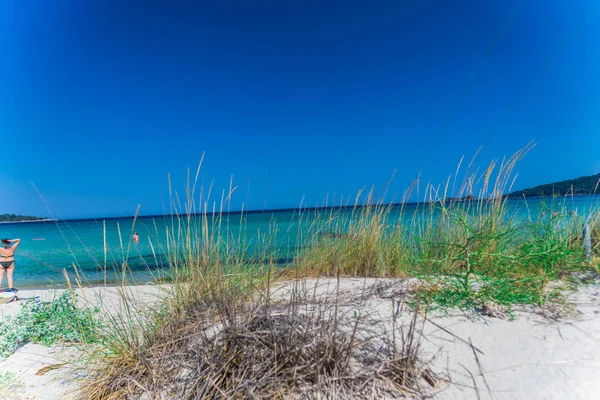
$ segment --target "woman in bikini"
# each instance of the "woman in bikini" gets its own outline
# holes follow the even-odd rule
[[[15,266],[15,262],[14,255],[16,249],[20,243],[20,239],[2,239],[1,241],[4,247],[0,247],[0,286],[3,280],[5,271],[7,272],[8,285],[11,289],[13,286],[13,275]]]

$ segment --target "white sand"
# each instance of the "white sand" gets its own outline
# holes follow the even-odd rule
[[[440,385],[439,389],[433,389],[438,399],[478,399],[515,399],[585,399],[600,398],[600,285],[584,286],[569,298],[576,310],[577,316],[556,322],[530,311],[517,311],[515,320],[509,321],[456,311],[449,315],[429,315],[430,322],[425,323],[423,345],[424,355],[434,357],[432,370],[437,373],[447,374],[452,382]],[[394,298],[399,299],[407,288],[407,282],[369,279],[341,279],[339,290],[335,279],[316,281],[307,281],[305,285],[308,293],[316,289],[318,295],[340,291],[341,309],[350,316],[357,312],[366,318],[371,327],[378,326],[380,330],[391,330],[391,318]],[[472,349],[463,341],[470,342],[483,353],[478,355],[483,377]],[[291,284],[281,285],[278,296],[285,298]],[[401,318],[405,323],[410,319],[407,311]],[[372,294],[360,298],[365,288]],[[445,331],[434,325],[438,325],[450,332]]]
[[[449,375],[451,382],[443,382],[434,391],[438,399],[478,399],[478,393],[481,399],[585,399],[600,398],[600,285],[584,286],[569,298],[577,310],[577,314],[556,322],[527,310],[517,311],[514,322],[479,316],[474,313],[453,312],[449,315],[429,315],[431,322],[426,322],[423,346],[425,354],[435,357],[431,370],[442,375]],[[28,344],[0,364],[0,373],[10,372],[11,384],[0,383],[0,398],[13,399],[57,399],[68,398],[70,392],[76,387],[77,375],[64,366],[40,376],[35,374],[43,367],[73,360],[75,355],[56,346],[49,348],[39,345]],[[389,323],[394,300],[400,299],[407,286],[407,282],[369,279],[341,279],[339,290],[334,279],[303,281],[308,293],[316,290],[317,296],[338,291],[342,294],[340,309],[348,314],[361,313],[373,327],[382,330],[390,329]],[[89,303],[119,311],[119,296],[116,288],[87,288],[81,294]],[[157,286],[138,286],[133,289],[139,294],[139,301],[151,306],[160,297],[161,289]],[[20,297],[40,296],[46,301],[57,295],[56,291],[33,290],[19,292]],[[279,284],[274,292],[276,298],[285,299],[291,284]],[[19,303],[0,306],[0,315],[7,315],[18,311]],[[485,381],[471,349],[464,341],[469,341],[483,353],[478,355]],[[406,311],[401,319],[406,322],[410,314]],[[432,323],[452,332],[450,334]],[[365,287],[369,296],[363,296]]]

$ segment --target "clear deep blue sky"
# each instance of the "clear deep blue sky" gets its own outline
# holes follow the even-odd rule
[[[248,1],[4,0],[0,2],[0,126],[1,136],[0,211],[48,216],[44,203],[30,185],[32,181],[51,204],[51,211],[62,218],[131,215],[139,203],[143,214],[162,213],[169,171],[178,190],[182,188],[188,166],[194,168],[205,150],[204,184],[215,178],[215,192],[228,185],[230,176],[239,187],[233,201],[233,209],[245,202],[250,209],[296,207],[303,198],[310,206],[325,199],[326,193],[351,195],[366,184],[381,187],[397,169],[389,194],[400,192],[422,171],[423,182],[443,183],[463,155],[470,157],[482,144],[481,162],[508,155],[534,139],[538,145],[519,166],[518,188],[600,172],[600,1],[588,0],[479,1]]]

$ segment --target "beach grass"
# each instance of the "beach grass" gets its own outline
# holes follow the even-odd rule
[[[188,365],[193,379],[184,391],[189,398],[206,396],[216,398],[243,397],[253,392],[258,399],[297,394],[310,387],[315,394],[332,390],[351,393],[362,387],[364,377],[339,383],[339,377],[353,375],[347,364],[359,349],[352,330],[342,329],[342,320],[336,318],[339,299],[331,296],[328,308],[299,313],[293,301],[282,309],[272,296],[271,289],[277,281],[320,277],[413,278],[422,283],[412,298],[416,316],[421,309],[458,307],[475,308],[491,303],[509,306],[516,304],[542,305],[557,293],[548,289],[548,284],[597,269],[596,258],[585,257],[581,227],[587,223],[592,227],[593,257],[600,256],[600,213],[588,209],[589,219],[549,205],[545,215],[516,213],[504,195],[510,191],[516,165],[530,147],[499,163],[493,162],[482,172],[473,171],[471,162],[462,176],[459,172],[442,187],[427,185],[424,199],[409,216],[402,205],[387,204],[372,191],[357,194],[353,205],[298,211],[294,223],[283,232],[274,220],[266,231],[250,238],[243,224],[244,212],[240,214],[239,230],[230,230],[228,210],[235,187],[221,194],[218,208],[211,199],[211,188],[196,188],[202,162],[182,197],[172,190],[171,217],[167,231],[166,255],[170,268],[168,272],[169,291],[162,303],[151,310],[136,307],[133,292],[121,291],[125,312],[108,318],[103,351],[97,353],[97,368],[82,388],[85,399],[112,399],[164,390],[176,381],[174,374],[186,373],[176,365]],[[415,323],[397,335],[405,345],[374,361],[381,367],[375,379],[392,376],[405,393],[418,392],[417,377],[425,367],[420,363]],[[128,282],[127,265],[122,265],[122,287]],[[402,197],[409,200],[418,181]],[[307,326],[317,327],[308,334]]]
[[[550,205],[544,215],[517,214],[503,194],[509,192],[515,165],[527,153],[525,149],[499,165],[493,163],[481,174],[468,174],[463,180],[457,197],[449,198],[445,195],[451,191],[450,178],[443,188],[427,187],[426,200],[417,207],[412,216],[394,221],[392,206],[371,201],[371,193],[367,198],[367,206],[356,207],[349,216],[331,213],[322,225],[314,224],[310,243],[296,257],[291,274],[305,276],[333,276],[337,274],[354,277],[414,277],[432,282],[432,288],[440,288],[439,296],[428,296],[429,300],[445,297],[441,304],[473,306],[474,303],[489,300],[504,304],[529,303],[541,305],[546,297],[544,292],[548,282],[565,278],[574,272],[589,270],[593,265],[593,261],[584,258],[582,239],[584,219],[564,207],[558,208]],[[588,209],[595,255],[599,249],[598,239],[599,235],[598,211]],[[478,196],[473,196],[473,182],[481,182]],[[450,297],[455,297],[455,301],[448,301]]]

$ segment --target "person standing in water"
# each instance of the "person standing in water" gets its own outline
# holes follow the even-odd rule
[[[135,243],[139,243],[139,236],[137,232],[134,232],[133,237],[133,242]]]
[[[0,286],[3,280],[5,271],[7,272],[8,287],[13,289],[13,275],[15,267],[15,260],[14,255],[17,248],[20,243],[20,239],[10,239],[6,238],[1,240],[4,247],[0,247]]]

